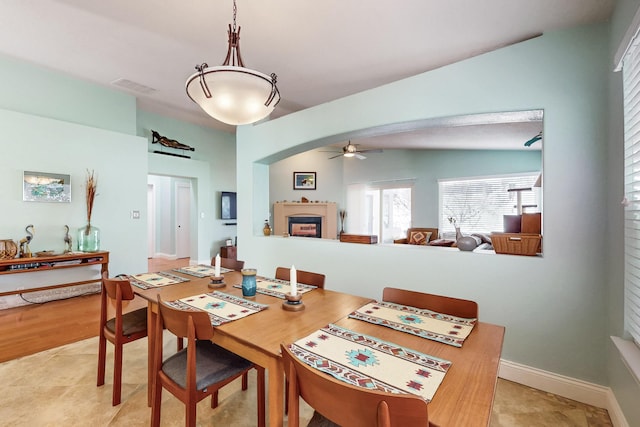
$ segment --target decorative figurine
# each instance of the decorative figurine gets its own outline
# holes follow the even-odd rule
[[[20,240],[19,245],[20,243],[19,254],[19,258],[31,258],[32,254],[29,247],[29,244],[33,238],[34,232],[35,232],[33,224],[29,224],[25,229],[27,236]]]
[[[64,242],[65,244],[64,253],[68,253],[72,251],[73,249],[72,238],[69,234],[69,227],[66,225],[64,226],[65,230]]]

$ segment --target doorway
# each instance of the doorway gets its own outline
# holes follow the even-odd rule
[[[147,209],[148,213],[148,258],[168,260],[186,259],[188,264],[192,255],[198,256],[194,252],[193,244],[197,244],[197,233],[192,229],[198,225],[192,217],[197,210],[197,199],[192,191],[197,185],[196,178],[172,176],[148,175]]]
[[[176,185],[176,255],[177,259],[190,258],[190,249],[191,241],[190,237],[191,231],[190,221],[191,217],[191,183],[179,182]]]

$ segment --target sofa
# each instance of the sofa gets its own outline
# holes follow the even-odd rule
[[[403,244],[424,245],[428,245],[432,242],[437,240],[439,236],[438,232],[438,228],[409,228],[407,231],[407,236],[408,237],[394,240],[394,244]]]

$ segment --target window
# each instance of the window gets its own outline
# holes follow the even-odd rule
[[[407,229],[411,226],[411,215],[412,183],[402,182],[394,182],[392,183],[360,184],[350,185],[348,189],[348,200],[347,233],[366,234],[378,235],[380,243],[392,243],[394,239],[406,236]]]
[[[640,345],[640,50],[637,46],[640,42],[636,39],[625,56],[623,62],[624,114],[624,142],[625,195],[628,202],[625,211],[625,324],[626,331],[630,333],[636,343]]]
[[[443,180],[439,180],[439,229],[449,237],[449,233],[455,233],[455,229],[449,218],[455,219],[456,224],[463,233],[487,233],[503,230],[503,215],[517,214],[519,206],[525,212],[541,212],[540,191],[535,185],[540,173],[534,172],[515,175],[504,175],[488,177],[460,178]]]

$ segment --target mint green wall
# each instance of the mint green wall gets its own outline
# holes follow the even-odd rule
[[[602,230],[607,218],[606,199],[607,74],[608,26],[600,25],[549,34],[423,74],[264,123],[240,127],[237,132],[237,159],[239,203],[247,208],[239,212],[239,256],[268,275],[280,264],[327,273],[327,288],[380,298],[383,286],[393,285],[479,301],[481,320],[506,326],[503,358],[529,366],[606,385],[605,357],[608,343],[605,274],[606,246],[594,238],[594,230]],[[251,190],[260,195],[268,191],[268,169],[253,166],[254,162],[269,163],[299,152],[326,145],[331,136],[391,123],[454,115],[537,109],[545,110],[544,193],[545,221],[545,257],[490,256],[433,248],[410,248],[399,252],[395,247],[343,244],[333,241],[310,241],[299,238],[262,237],[260,230],[268,200],[252,196]]]
[[[136,118],[136,102],[135,97],[116,90],[91,83],[5,56],[0,56],[0,108],[100,128],[128,134],[135,134]]]
[[[79,191],[87,168],[95,170],[100,179],[99,196],[96,200],[95,220],[102,230],[102,248],[112,252],[110,268],[113,273],[137,273],[147,270],[147,174],[152,173],[195,179],[194,190],[200,203],[196,214],[197,245],[194,249],[194,261],[207,262],[226,238],[235,236],[235,227],[224,227],[219,219],[218,191],[235,189],[235,136],[135,109],[137,100],[133,96],[11,58],[0,56],[0,105],[3,129],[0,145],[2,149],[0,177],[0,207],[3,213],[0,229],[0,238],[22,238],[26,224],[34,223],[37,233],[31,249],[37,250],[62,248],[58,228],[68,223],[72,228],[81,226],[84,218],[84,198]],[[23,203],[20,190],[22,173],[24,169],[71,174],[73,189],[73,203],[59,206]],[[192,161],[147,153],[157,147],[150,145],[150,128],[196,148]],[[130,220],[130,210],[140,210],[141,220]]]
[[[609,129],[607,186],[608,192],[606,203],[608,207],[607,247],[609,255],[607,268],[609,328],[607,332],[612,335],[623,336],[624,326],[624,210],[620,203],[624,195],[624,176],[623,119],[622,72],[609,72],[609,83],[610,87],[609,106],[610,125]],[[609,384],[630,426],[640,425],[640,408],[638,404],[640,393],[640,385],[633,379],[612,342],[608,340],[607,369]],[[640,0],[618,0],[612,19],[611,26],[609,69],[613,69],[614,57],[624,35],[640,7]]]
[[[3,213],[0,223],[0,236],[16,240],[24,236],[24,227],[31,223],[35,225],[36,235],[31,246],[32,251],[43,250],[62,250],[63,225],[67,224],[73,229],[84,225],[86,214],[83,189],[87,169],[93,169],[100,182],[94,208],[93,221],[102,231],[102,249],[111,251],[110,270],[116,274],[146,271],[146,219],[131,221],[129,211],[134,209],[146,213],[146,178],[147,160],[145,142],[135,136],[136,122],[136,101],[134,96],[84,81],[5,56],[0,56],[0,117],[2,131],[0,135],[0,209]],[[70,174],[72,185],[72,202],[68,204],[30,203],[22,202],[21,185],[23,169]]]
[[[77,236],[75,231],[86,223],[85,183],[87,169],[94,171],[98,184],[91,223],[101,229],[101,249],[110,252],[110,271],[114,274],[146,271],[146,194],[146,147],[142,139],[136,136],[0,109],[0,146],[3,154],[0,158],[0,209],[2,216],[0,223],[0,237],[17,241],[25,235],[24,229],[27,224],[34,224],[36,234],[30,245],[32,252],[46,250],[63,251],[64,224],[74,231],[72,236],[77,249]],[[71,178],[71,203],[22,202],[22,176],[24,170],[65,174],[69,174]],[[134,221],[130,216],[130,210],[141,210],[142,218]]]
[[[137,134],[146,138],[148,142],[149,170],[150,174],[187,178],[191,181],[196,204],[191,212],[192,239],[191,261],[208,264],[227,238],[236,238],[236,226],[226,226],[220,218],[220,191],[234,191],[236,187],[236,173],[235,165],[236,159],[235,135],[180,121],[138,109]],[[187,159],[151,153],[156,150],[160,151],[160,144],[152,144],[151,130],[155,130],[164,136],[195,148],[193,152],[184,152],[192,159]],[[169,242],[166,247],[158,248],[159,252],[170,255],[175,254],[174,224],[171,220],[169,224],[157,221],[157,225],[164,224],[164,227],[157,227],[156,243]]]

